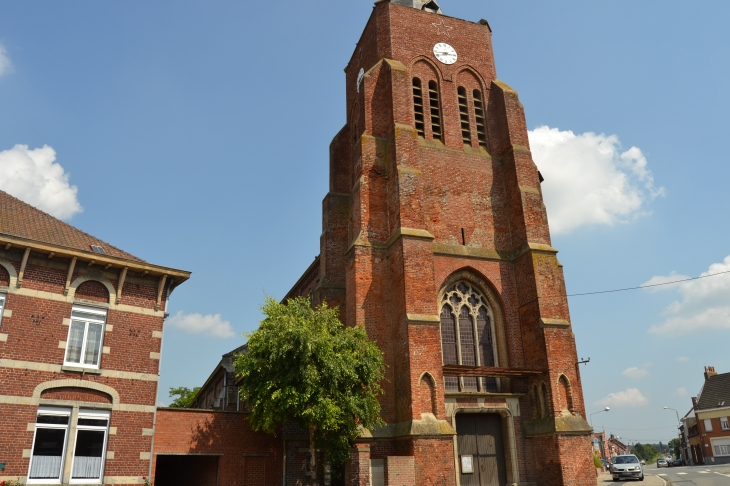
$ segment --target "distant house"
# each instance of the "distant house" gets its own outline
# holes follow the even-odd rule
[[[690,437],[696,437],[699,435],[696,416],[692,407],[680,420],[681,424],[679,428],[680,447],[681,459],[685,462],[683,463],[693,465],[697,463],[694,461],[692,449],[690,442]]]
[[[713,367],[705,367],[705,381],[698,397],[692,397],[694,415],[697,421],[693,424],[687,419],[688,433],[692,460],[694,464],[730,464],[730,373],[718,374]]]

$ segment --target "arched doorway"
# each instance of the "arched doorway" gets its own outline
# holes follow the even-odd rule
[[[496,413],[460,413],[455,416],[457,435],[458,461],[460,482],[461,486],[502,486],[507,484],[507,476],[504,441],[501,415]]]

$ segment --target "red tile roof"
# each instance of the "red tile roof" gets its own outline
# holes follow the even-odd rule
[[[91,245],[101,246],[107,255],[139,262],[145,261],[117,248],[74,227],[18,199],[3,191],[0,191],[0,234],[4,234],[49,244],[93,253]]]

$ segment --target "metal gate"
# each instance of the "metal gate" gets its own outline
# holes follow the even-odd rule
[[[474,414],[456,414],[456,423],[458,450],[458,463],[461,486],[506,486],[506,469],[501,418],[500,414],[476,413]]]

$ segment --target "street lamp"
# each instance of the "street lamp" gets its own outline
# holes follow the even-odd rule
[[[609,407],[605,407],[605,409],[597,412],[592,413],[589,417],[591,425],[592,428],[592,416],[598,413],[606,412],[610,411],[610,409]]]
[[[669,409],[675,411],[675,414],[677,419],[677,423],[678,425],[680,424],[679,415],[678,417],[678,412],[677,410],[670,407],[665,406],[662,408],[667,409]]]
[[[679,419],[678,412],[677,410],[670,407],[665,406],[662,408],[667,409],[674,410],[677,420],[677,424],[678,430],[679,430],[680,423],[681,423]],[[681,436],[679,437],[680,445],[680,456],[683,451],[681,446],[682,440]],[[679,432],[678,431],[678,435],[679,435]]]

